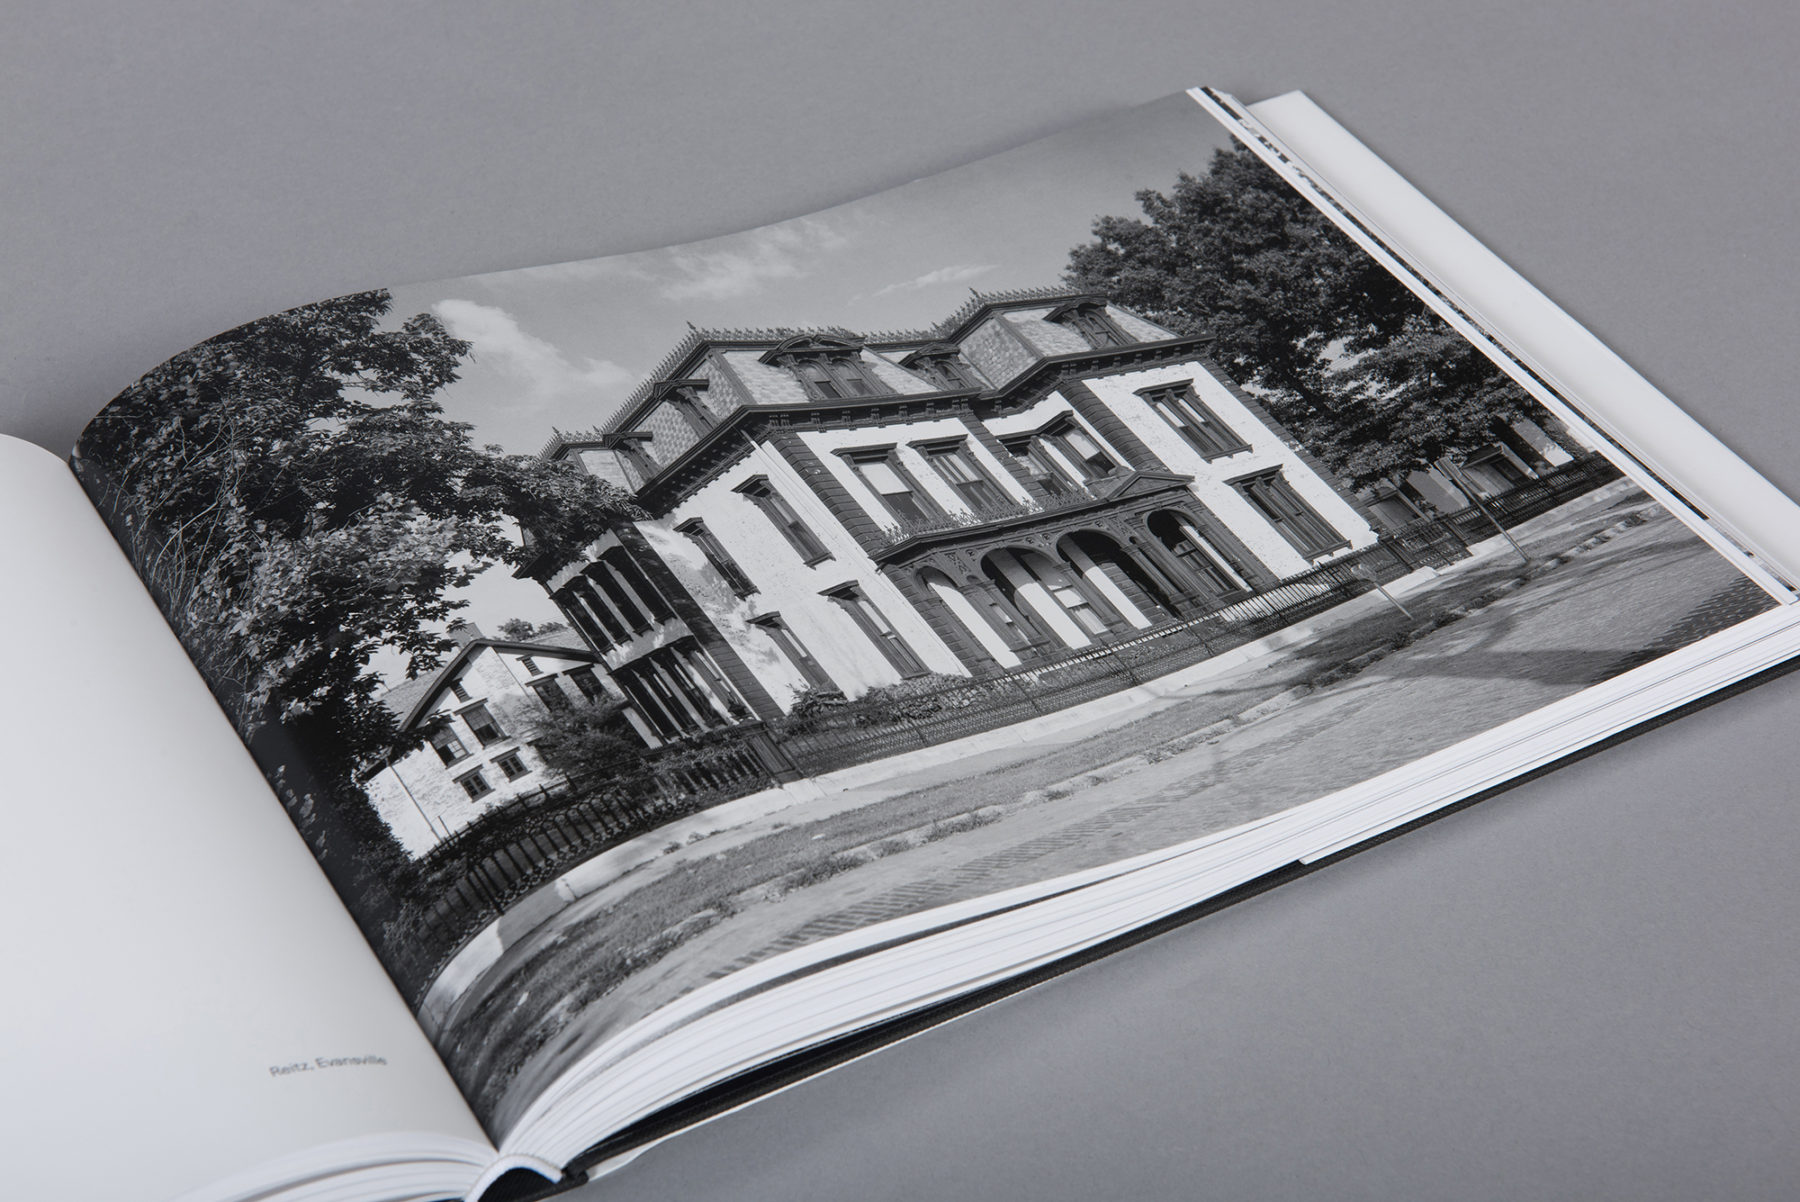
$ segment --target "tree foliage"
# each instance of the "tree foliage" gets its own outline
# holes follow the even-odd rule
[[[279,724],[322,779],[345,781],[361,757],[386,748],[395,733],[369,661],[384,646],[406,655],[412,672],[429,670],[452,645],[440,631],[460,603],[450,593],[489,566],[567,547],[632,506],[621,492],[570,467],[474,445],[468,424],[446,419],[435,395],[454,379],[469,347],[427,314],[385,328],[391,297],[377,290],[301,307],[232,330],[170,360],[125,390],[83,434],[76,465],[202,670],[246,737]],[[529,548],[510,535],[509,518],[531,532]]]
[[[1179,332],[1212,334],[1214,357],[1237,379],[1257,389],[1276,418],[1333,470],[1354,484],[1370,484],[1494,442],[1496,427],[1533,412],[1527,395],[1246,148],[1216,151],[1206,175],[1181,174],[1169,194],[1147,189],[1136,194],[1143,217],[1104,216],[1093,223],[1093,241],[1071,249],[1066,282],[1104,295]]]
[[[592,700],[573,701],[567,706],[552,708],[534,722],[530,742],[551,769],[573,780],[586,780],[597,776],[627,777],[645,770],[647,747],[625,718],[623,702],[603,696]]]
[[[554,621],[538,624],[522,618],[513,618],[500,623],[496,629],[498,634],[507,639],[516,642],[526,642],[549,635],[567,632],[569,628],[566,623]]]

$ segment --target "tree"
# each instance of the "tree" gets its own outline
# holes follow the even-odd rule
[[[279,727],[281,745],[304,754],[308,774],[335,787],[349,783],[362,760],[392,747],[395,723],[378,699],[382,681],[368,668],[375,651],[389,646],[407,655],[411,674],[431,669],[453,645],[440,631],[460,605],[449,593],[488,567],[580,546],[610,518],[636,512],[624,493],[571,467],[474,445],[468,424],[446,419],[434,395],[453,380],[469,347],[426,314],[384,329],[391,298],[379,290],[300,307],[232,330],[170,360],[125,390],[83,434],[77,468],[239,730],[252,741]],[[509,533],[509,518],[528,532],[528,548]]]
[[[513,618],[499,624],[496,631],[506,639],[516,642],[527,642],[549,635],[565,632],[570,629],[565,623],[553,621],[539,625],[535,625],[527,619]]]
[[[1276,418],[1333,470],[1357,486],[1387,479],[1493,443],[1499,428],[1533,412],[1527,395],[1248,150],[1216,150],[1206,175],[1181,174],[1169,194],[1147,189],[1136,194],[1143,218],[1103,216],[1092,225],[1094,241],[1071,249],[1066,282],[1104,295],[1180,332],[1212,334],[1214,357],[1239,380],[1257,389]]]
[[[624,716],[624,702],[605,696],[596,699],[575,701],[566,706],[552,708],[536,720],[530,735],[531,743],[551,769],[574,781],[592,781],[595,777],[629,778],[646,770],[648,749]]]

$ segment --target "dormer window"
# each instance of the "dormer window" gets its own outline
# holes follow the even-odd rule
[[[700,399],[700,394],[708,387],[708,381],[700,378],[668,381],[657,387],[655,395],[676,411],[697,437],[708,432],[716,422],[715,417]]]
[[[1130,341],[1110,317],[1104,304],[1096,300],[1071,301],[1046,314],[1046,320],[1060,323],[1077,331],[1095,349],[1124,346]]]
[[[945,391],[978,389],[984,387],[968,363],[962,359],[955,346],[950,344],[939,344],[920,349],[902,359],[901,364]]]
[[[851,399],[885,394],[891,391],[874,375],[862,360],[862,343],[846,337],[820,334],[795,336],[764,353],[760,361],[785,368],[794,374],[810,399],[821,400]]]
[[[850,359],[796,359],[793,369],[811,399],[839,399],[875,395],[878,390],[865,373],[860,363]]]
[[[621,434],[614,445],[624,462],[637,476],[639,485],[653,477],[658,470],[658,466],[652,457],[649,448],[654,436],[647,432],[634,431]]]

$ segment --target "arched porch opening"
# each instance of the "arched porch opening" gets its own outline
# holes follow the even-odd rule
[[[1131,552],[1109,535],[1095,530],[1080,530],[1064,536],[1057,545],[1058,555],[1075,571],[1081,574],[1102,597],[1132,625],[1141,628],[1176,620],[1179,616],[1175,599],[1170,594],[1168,582],[1162,581]]]
[[[917,573],[917,581],[927,594],[936,598],[962,628],[969,638],[1004,668],[1016,667],[1021,662],[1020,651],[1030,646],[1034,640],[1033,635],[1020,618],[994,591],[990,582],[982,581],[982,587],[966,588],[958,585],[948,572],[928,565]]]
[[[1033,548],[1009,547],[992,551],[981,560],[981,568],[1011,605],[1021,613],[1034,615],[1054,638],[1071,648],[1085,647],[1106,636],[1122,621],[1072,567]]]

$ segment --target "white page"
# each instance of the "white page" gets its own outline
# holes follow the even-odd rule
[[[0,896],[7,919],[0,945],[8,983],[0,1000],[5,1098],[0,1124],[11,1197],[164,1199],[322,1144],[384,1133],[421,1133],[410,1142],[486,1159],[486,1139],[421,1032],[66,465],[35,445],[0,437],[0,624],[7,689],[0,691],[0,725],[9,754],[0,789],[7,827],[0,849]],[[319,1067],[317,1058],[361,1058],[386,1062]],[[278,1074],[272,1068],[305,1063],[311,1068]]]

